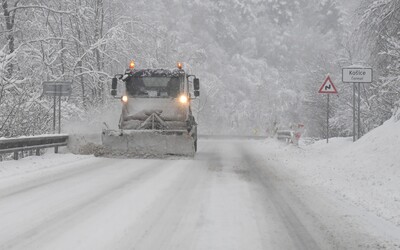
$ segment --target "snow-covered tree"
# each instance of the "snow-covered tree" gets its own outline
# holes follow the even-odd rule
[[[398,108],[398,103],[400,99],[400,85],[398,76],[400,72],[399,67],[400,31],[399,21],[400,17],[400,2],[396,0],[379,0],[377,1],[365,1],[362,5],[363,13],[360,31],[362,32],[361,39],[365,40],[367,45],[370,50],[370,56],[368,59],[368,63],[373,66],[376,77],[374,82],[368,90],[370,94],[368,101],[371,103],[371,115],[376,118],[375,127],[392,116],[394,109]]]

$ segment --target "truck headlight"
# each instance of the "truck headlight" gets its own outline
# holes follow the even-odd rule
[[[185,95],[181,95],[179,98],[179,102],[183,104],[186,104],[188,101],[188,97]]]

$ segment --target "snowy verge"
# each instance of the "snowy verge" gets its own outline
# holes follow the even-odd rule
[[[93,154],[95,153],[96,149],[99,145],[102,145],[101,134],[102,133],[71,133],[70,135],[69,133],[68,145],[68,149],[71,153],[78,154],[88,155]]]
[[[93,156],[89,156],[68,154],[56,154],[48,151],[45,155],[37,156],[31,156],[21,159],[17,161],[6,161],[0,162],[0,181],[10,177],[17,176],[24,174],[32,173],[47,169],[63,167],[69,165],[74,165],[78,161],[95,158]]]
[[[313,186],[327,190],[334,195],[346,200],[363,209],[389,221],[395,225],[400,227],[400,156],[399,152],[400,144],[400,123],[392,119],[381,126],[372,131],[353,144],[352,138],[331,138],[328,145],[325,140],[309,145],[302,145],[298,147],[283,144],[273,141],[264,141],[256,150],[270,161],[277,161],[291,173],[298,176],[297,180],[308,186]]]

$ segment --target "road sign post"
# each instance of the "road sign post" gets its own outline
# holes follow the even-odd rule
[[[331,95],[327,94],[327,132],[326,130],[327,134],[326,136],[327,138],[327,144],[329,141],[329,102],[330,96]]]
[[[58,134],[62,133],[61,132],[61,95],[58,97],[59,101],[59,110],[58,119],[59,117],[58,126]],[[61,92],[61,86],[57,86],[59,87],[57,89],[60,94]]]
[[[373,77],[373,72],[372,68],[348,67],[350,68],[342,68],[342,83],[353,83],[353,142],[361,137],[361,120],[360,116],[361,96],[361,83],[372,83]],[[357,122],[356,119],[356,90],[357,88]],[[356,83],[359,85],[356,87]],[[357,128],[355,127],[357,123]]]
[[[357,104],[358,112],[357,111],[358,115],[357,122],[358,126],[357,135],[357,139],[360,139],[361,135],[360,137],[361,131],[361,121],[360,114],[361,98],[361,85],[362,84],[358,83],[358,106]]]
[[[56,130],[56,96],[53,96],[53,134],[55,134]]]
[[[319,90],[318,93],[327,94],[327,117],[326,122],[327,120],[326,134],[326,138],[328,144],[329,142],[329,116],[330,106],[329,108],[330,102],[330,94],[337,94],[337,90],[332,81],[329,75],[328,75]]]
[[[356,90],[356,86],[354,82],[353,84],[353,106],[352,104],[353,108],[353,143],[356,139],[356,121],[355,123],[356,115],[356,108],[355,110],[356,102],[355,103],[356,98],[355,96]]]

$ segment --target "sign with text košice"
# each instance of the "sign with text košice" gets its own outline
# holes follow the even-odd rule
[[[68,96],[70,95],[72,91],[72,87],[71,86],[72,82],[50,81],[46,82],[43,82],[43,94],[50,96]]]
[[[372,68],[343,68],[342,71],[342,81],[345,83],[371,83],[373,78],[372,72]]]

